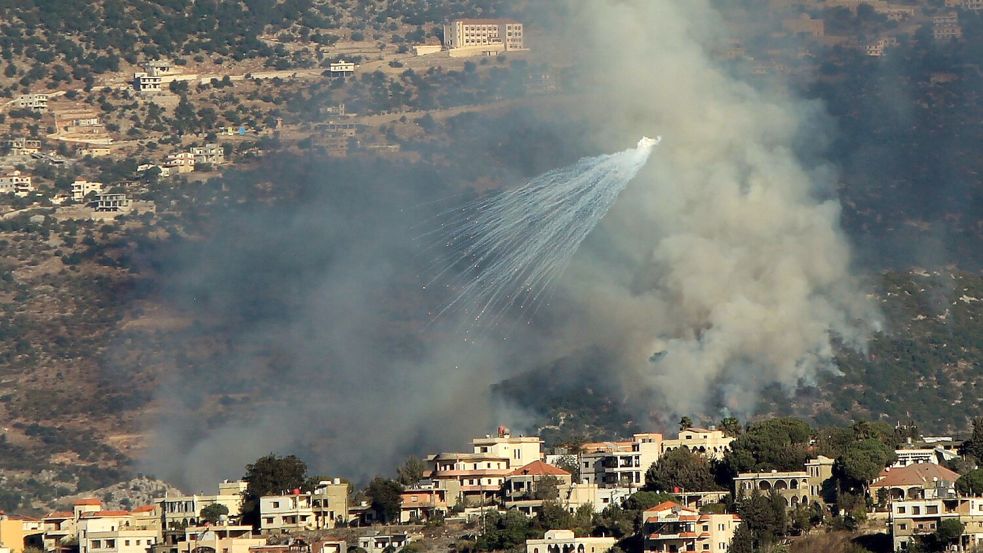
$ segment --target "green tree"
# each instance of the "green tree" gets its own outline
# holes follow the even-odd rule
[[[397,481],[404,486],[409,486],[415,484],[421,480],[427,468],[426,463],[416,456],[409,456],[397,470]]]
[[[877,438],[868,438],[851,444],[845,453],[834,464],[833,473],[844,489],[857,490],[865,489],[868,482],[872,481],[883,469],[895,459],[894,451]]]
[[[740,524],[734,534],[732,540],[728,548],[728,553],[754,553],[754,535],[750,528],[747,524]]]
[[[735,417],[724,417],[720,422],[720,428],[724,433],[725,435],[733,437],[740,435],[742,429],[739,420]]]
[[[691,418],[687,416],[683,416],[679,423],[679,427],[681,431],[688,429],[693,427],[693,423]]]
[[[957,519],[946,519],[941,521],[936,531],[932,536],[932,541],[935,542],[933,549],[937,551],[942,551],[946,550],[956,541],[961,537],[965,530],[965,524]]]
[[[532,528],[532,522],[528,517],[516,510],[510,510],[503,514],[494,513],[487,516],[483,525],[482,532],[477,541],[477,550],[489,551],[512,550],[524,545],[525,541],[538,533]]]
[[[223,516],[227,516],[229,513],[229,509],[224,505],[216,503],[202,508],[199,514],[201,520],[213,524],[218,523]]]
[[[564,455],[563,457],[559,458],[555,464],[557,467],[571,473],[572,482],[580,482],[580,466],[576,455]]]
[[[376,477],[369,484],[365,491],[366,495],[371,498],[371,507],[378,519],[387,523],[398,520],[401,504],[400,495],[403,489],[399,482],[380,477]]]
[[[535,483],[534,498],[539,500],[556,501],[559,497],[559,490],[560,482],[558,478],[552,475],[548,475],[541,478]]]
[[[678,487],[690,491],[707,491],[717,489],[712,469],[708,460],[701,454],[692,452],[684,447],[679,447],[664,454],[645,472],[645,490],[672,492]]]
[[[784,535],[786,530],[786,512],[784,500],[774,489],[769,495],[763,495],[756,488],[750,495],[742,498],[737,505],[737,511],[750,531],[755,548],[760,548],[771,544]]]
[[[967,473],[959,477],[955,484],[957,490],[960,494],[972,496],[978,496],[983,495],[983,468],[978,468]]]
[[[561,529],[572,529],[574,525],[574,518],[572,514],[555,501],[544,501],[541,509],[536,518],[537,526],[544,530]]]
[[[269,495],[303,487],[307,468],[305,463],[294,455],[280,457],[271,453],[246,466],[246,472],[243,478],[247,483],[247,488],[245,492],[242,513],[243,523],[258,526],[259,520],[259,498],[265,495]]]
[[[963,443],[960,449],[960,454],[973,456],[979,463],[983,464],[983,417],[974,418],[972,425],[973,429],[970,439]]]

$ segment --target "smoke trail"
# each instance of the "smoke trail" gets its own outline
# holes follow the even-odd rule
[[[635,148],[617,153],[581,159],[573,165],[548,172],[523,185],[465,205],[450,213],[440,232],[454,262],[439,273],[432,284],[462,264],[461,276],[466,282],[437,317],[456,307],[461,308],[477,322],[487,315],[491,324],[498,322],[511,307],[535,311],[548,287],[565,269],[583,241],[646,162],[653,148],[662,139],[642,137]]]

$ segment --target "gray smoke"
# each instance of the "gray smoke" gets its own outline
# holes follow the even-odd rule
[[[472,174],[454,178],[413,167],[385,164],[315,164],[307,169],[271,168],[271,181],[310,180],[300,199],[286,206],[251,211],[235,206],[213,223],[210,238],[178,249],[170,260],[168,297],[197,315],[205,329],[227,337],[211,358],[182,366],[162,387],[145,469],[184,484],[205,488],[219,478],[240,476],[243,465],[270,451],[301,453],[317,471],[358,479],[389,472],[403,456],[464,447],[469,437],[526,416],[519,408],[503,410],[490,399],[489,386],[508,377],[596,345],[619,356],[617,367],[597,367],[630,392],[638,412],[704,413],[723,407],[738,413],[750,413],[762,388],[776,382],[790,390],[832,367],[832,336],[861,348],[879,319],[851,270],[850,246],[840,228],[834,169],[818,161],[828,130],[821,106],[798,100],[780,88],[753,86],[726,73],[708,53],[724,42],[722,19],[705,0],[573,2],[556,25],[581,71],[576,83],[585,96],[568,119],[591,121],[591,134],[570,132],[565,116],[543,124],[546,141],[513,147],[516,155],[552,151],[534,166],[496,175],[498,184],[512,183],[585,155],[622,150],[644,135],[663,135],[664,142],[582,250],[537,324],[466,345],[453,317],[428,326],[429,315],[448,299],[420,289],[434,264],[410,237],[433,214],[414,207],[456,191]],[[473,162],[520,134],[503,122],[468,140],[474,150],[450,149],[440,153],[475,173],[504,165]],[[556,146],[580,140],[593,141],[589,148]],[[211,409],[216,401],[230,401],[223,409]],[[237,406],[240,395],[256,398]]]

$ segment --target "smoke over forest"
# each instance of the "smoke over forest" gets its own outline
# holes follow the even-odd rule
[[[268,182],[285,192],[275,203],[231,204],[213,214],[200,238],[177,241],[162,257],[163,298],[196,317],[191,341],[221,334],[220,354],[190,363],[161,385],[147,470],[185,485],[206,486],[220,478],[239,476],[242,465],[268,452],[297,452],[321,471],[359,479],[388,471],[402,456],[463,447],[469,437],[503,423],[534,432],[535,417],[489,389],[497,383],[562,359],[602,351],[601,362],[581,367],[622,394],[641,425],[658,425],[678,414],[752,413],[759,391],[775,382],[790,390],[832,370],[833,340],[861,349],[880,321],[855,270],[835,193],[836,168],[822,157],[834,133],[820,103],[801,100],[786,86],[755,87],[731,75],[710,57],[726,27],[710,2],[578,2],[560,14],[574,56],[593,70],[576,76],[575,88],[591,100],[574,111],[552,110],[458,123],[469,140],[442,152],[445,162],[376,162],[315,159],[275,162],[255,172],[226,177],[233,189]],[[430,315],[448,300],[448,290],[422,290],[438,258],[421,236],[437,211],[455,203],[462,189],[484,179],[505,187],[587,155],[622,150],[644,135],[663,135],[662,145],[578,254],[549,303],[531,325],[490,332],[475,344],[461,341],[460,321],[449,315],[430,325]],[[218,396],[231,398],[221,417],[202,419],[201,412]],[[254,399],[237,406],[240,394]]]

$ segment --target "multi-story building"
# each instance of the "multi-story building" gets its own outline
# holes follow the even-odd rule
[[[43,542],[43,522],[39,519],[21,515],[8,515],[0,510],[0,545],[9,548],[11,553],[22,553],[26,546],[40,547]]]
[[[5,143],[9,148],[11,155],[26,156],[40,153],[41,144],[40,140],[29,139],[25,138],[8,139]]]
[[[492,55],[503,52],[525,49],[522,23],[513,20],[503,19],[459,19],[444,25],[444,46],[449,50],[451,57],[475,55]]]
[[[39,113],[47,112],[49,96],[46,94],[24,94],[18,96],[11,102],[14,107],[20,109],[27,109]]]
[[[820,503],[824,503],[823,487],[825,482],[832,477],[834,460],[825,456],[819,455],[817,458],[806,461],[805,466],[808,477],[809,492],[812,499]]]
[[[195,165],[195,157],[193,153],[189,152],[181,152],[179,153],[167,155],[164,162],[163,167],[168,169],[171,174],[175,173],[180,174],[194,171]]]
[[[336,478],[333,482],[322,481],[313,492],[303,493],[299,490],[294,490],[288,494],[260,497],[260,530],[264,533],[285,533],[293,531],[335,528],[337,524],[347,522],[348,500],[348,484]]]
[[[117,193],[98,193],[90,206],[97,212],[104,213],[124,213],[129,211],[131,207],[131,201],[127,198],[125,194]]]
[[[504,504],[507,509],[515,508],[531,516],[537,513],[542,507],[543,499],[549,499],[558,501],[567,494],[572,485],[572,476],[570,472],[537,460],[513,471],[506,478],[503,488]],[[543,498],[537,493],[540,481],[546,478],[555,479],[557,496],[553,498]]]
[[[508,459],[508,468],[517,468],[542,459],[542,441],[539,437],[531,436],[512,436],[507,428],[500,426],[496,436],[489,436],[474,438],[472,442],[474,453],[485,454]]]
[[[32,177],[27,175],[22,175],[20,171],[16,170],[6,175],[0,176],[0,194],[11,193],[24,196],[35,190],[32,183]]]
[[[146,514],[155,512],[152,506],[149,512],[144,510],[137,514],[122,510],[114,511],[110,510],[88,511],[80,514],[76,523],[77,527],[76,537],[80,553],[147,553],[161,541],[161,531],[160,520]]]
[[[574,531],[558,529],[546,531],[543,539],[532,539],[526,540],[526,553],[603,553],[609,551],[615,544],[617,540],[612,537],[575,537]]]
[[[650,466],[657,461],[661,453],[663,444],[662,435],[657,433],[641,433],[634,435],[631,441],[586,443],[582,445],[582,452],[580,456],[580,468],[581,482],[588,484],[595,484],[601,487],[616,487],[639,488],[644,485],[644,475]]]
[[[162,77],[158,75],[145,73],[146,72],[138,72],[134,74],[133,84],[136,90],[140,92],[147,92],[162,91]]]
[[[896,460],[892,467],[902,467],[913,464],[924,463],[940,464],[944,461],[949,461],[958,457],[957,453],[942,447],[934,448],[900,449],[895,450]]]
[[[79,202],[83,201],[86,196],[91,193],[101,193],[103,189],[103,184],[99,182],[91,182],[84,179],[78,179],[72,183],[72,201]]]
[[[812,493],[814,486],[810,486],[810,474],[806,471],[770,471],[772,472],[749,473],[740,473],[734,480],[736,498],[748,496],[756,489],[763,494],[768,494],[774,491],[780,495],[789,509],[793,509],[801,505],[810,505],[815,500],[820,499]]]
[[[449,508],[446,499],[446,490],[438,489],[432,482],[427,483],[420,483],[401,492],[400,523],[409,523],[415,521],[426,521],[436,516],[447,514]]]
[[[710,551],[720,553],[726,552],[741,521],[739,516],[732,514],[701,514],[698,510],[683,506],[675,502],[667,501],[643,512],[643,550],[647,553],[680,552],[687,551]]]
[[[56,511],[47,514],[42,518],[43,530],[43,548],[45,552],[63,553],[62,541],[68,542],[74,541],[76,530],[76,520],[72,511]]]
[[[676,439],[662,441],[662,453],[681,447],[685,447],[691,451],[701,453],[709,459],[722,459],[724,454],[729,448],[734,438],[715,428],[711,427],[707,429],[692,427],[680,431]]]
[[[224,149],[221,145],[215,144],[208,144],[202,147],[192,147],[190,151],[194,159],[195,164],[206,164],[218,165],[224,163],[225,159]]]
[[[483,504],[495,501],[505,481],[505,477],[511,473],[508,458],[482,453],[441,453],[429,459],[431,468],[430,477],[436,489],[445,491],[446,502],[452,507],[460,503],[468,505]]]
[[[902,467],[889,467],[883,470],[869,486],[870,492],[873,497],[877,498],[882,489],[886,491],[888,501],[942,498],[955,496],[955,481],[959,478],[959,474],[940,465],[931,463],[917,463]]]
[[[199,523],[201,510],[208,506],[216,504],[223,505],[228,509],[230,520],[236,520],[241,516],[242,496],[248,484],[243,481],[232,481],[226,480],[219,484],[217,494],[211,495],[197,495],[170,497],[166,496],[157,502],[161,509],[164,528],[169,529],[179,527],[195,526]]]
[[[959,519],[958,507],[959,499],[935,499],[901,500],[892,503],[889,517],[894,551],[902,551],[908,549],[912,541],[918,538],[935,532],[943,520],[950,519]]]

